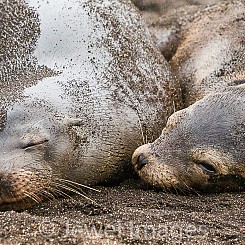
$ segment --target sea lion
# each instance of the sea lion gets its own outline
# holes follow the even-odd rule
[[[160,137],[152,143],[146,144],[138,148],[134,153],[132,158],[132,162],[136,171],[142,179],[151,185],[169,191],[175,191],[178,193],[182,193],[204,191],[204,192],[241,191],[245,191],[245,94],[245,85],[238,86],[227,88],[220,92],[215,93],[211,93],[187,108],[179,111],[171,115]]]
[[[244,42],[245,38],[245,19],[244,15],[245,11],[245,5],[244,1],[239,0],[235,1],[221,1],[218,4],[210,6],[187,6],[172,13],[159,18],[158,20],[149,26],[154,39],[158,45],[163,54],[169,61],[181,84],[184,108],[190,105],[212,92],[218,92],[227,87],[236,85],[236,80],[243,80],[245,77],[245,46]]]
[[[132,0],[132,1],[140,11],[145,12],[156,12],[160,14],[163,14],[167,12],[174,11],[178,8],[183,6],[190,5],[210,5],[223,1],[221,0],[180,0],[176,1],[166,0]]]
[[[52,198],[57,194],[65,195],[66,190],[76,191],[80,184],[93,185],[100,183],[110,183],[129,175],[131,153],[146,140],[152,140],[159,136],[168,116],[179,107],[179,92],[167,63],[151,40],[150,35],[131,3],[125,0],[112,0],[108,1],[92,0],[81,1],[73,0],[33,1],[17,1],[11,0],[1,4],[4,21],[0,23],[2,31],[1,41],[5,43],[12,42],[11,48],[4,49],[4,59],[1,63],[1,91],[0,105],[1,109],[0,152],[0,210],[26,208],[47,198]]]
[[[133,155],[132,162],[136,171],[143,180],[152,185],[168,190],[174,190],[178,192],[199,191],[234,191],[244,190],[245,157],[244,153],[245,137],[244,139],[245,94],[244,86],[228,88],[230,86],[244,83],[245,75],[245,47],[244,43],[245,37],[245,22],[244,15],[245,11],[244,2],[240,1],[226,1],[210,7],[200,8],[196,15],[192,15],[193,8],[188,8],[188,15],[184,17],[184,11],[182,17],[183,23],[179,22],[171,14],[170,23],[174,23],[178,31],[173,33],[175,38],[165,39],[169,46],[174,41],[174,47],[168,58],[181,83],[184,104],[189,107],[173,114],[169,119],[160,137],[151,144],[144,145],[137,149]]]
[[[183,21],[182,17],[186,15],[186,12],[182,14],[178,10],[182,8],[186,10],[190,5],[190,7],[197,6],[201,6],[212,5],[219,2],[221,2],[224,0],[180,0],[176,1],[166,0],[132,0],[132,1],[139,10],[140,11],[143,18],[146,22],[146,23],[150,25],[156,21],[159,22],[156,20],[165,16],[170,17],[167,15],[172,14],[176,17],[173,18]],[[161,37],[170,35],[168,31],[164,34],[160,35]],[[197,12],[193,12],[193,16],[195,16]]]

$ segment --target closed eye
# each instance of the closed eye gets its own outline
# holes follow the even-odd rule
[[[206,173],[210,175],[215,174],[217,173],[216,169],[210,164],[204,161],[197,161],[196,163],[198,167],[199,167]]]
[[[49,141],[48,139],[42,139],[44,140],[36,141],[30,141],[23,145],[22,148],[23,149],[31,148],[32,147],[43,144]]]

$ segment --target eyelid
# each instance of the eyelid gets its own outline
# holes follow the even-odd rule
[[[31,140],[25,144],[22,144],[22,147],[20,148],[25,149],[26,149],[31,147],[43,144],[49,141],[48,139],[43,139],[38,141],[32,140],[31,142]]]
[[[217,172],[213,165],[210,164],[206,162],[202,161],[198,162],[197,161],[197,165],[208,174],[213,174],[217,173]]]

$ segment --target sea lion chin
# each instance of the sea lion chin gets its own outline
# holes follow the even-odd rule
[[[210,94],[187,108],[174,113],[168,120],[167,124],[159,138],[152,143],[141,146],[133,154],[132,161],[135,170],[144,181],[153,186],[169,191],[174,191],[178,193],[195,192],[201,191],[206,192],[241,191],[245,190],[245,156],[244,152],[245,146],[245,86],[229,87],[222,92]]]

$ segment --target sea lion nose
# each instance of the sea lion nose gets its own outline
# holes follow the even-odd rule
[[[143,145],[137,148],[133,154],[132,159],[132,163],[136,171],[140,171],[144,166],[150,163],[149,158],[150,154],[151,144],[149,143],[144,145]]]
[[[141,153],[138,157],[135,164],[137,169],[137,170],[141,170],[144,166],[148,164],[149,162],[143,153]]]

